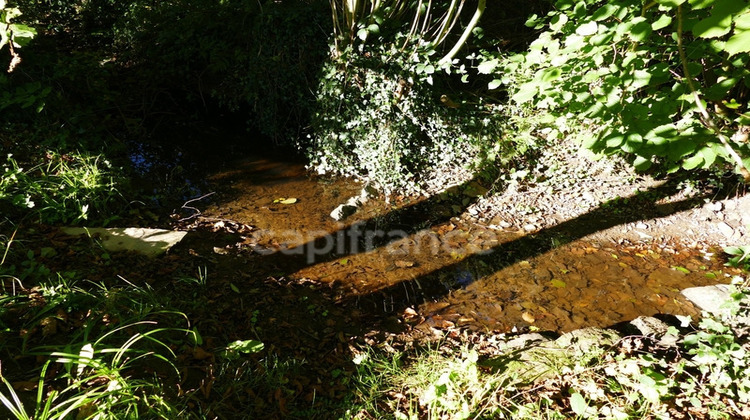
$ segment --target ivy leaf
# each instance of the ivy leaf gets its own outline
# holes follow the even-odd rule
[[[725,50],[730,56],[735,55],[739,53],[745,53],[750,52],[750,30],[745,30],[739,31],[736,29],[734,35],[728,39],[725,45]]]

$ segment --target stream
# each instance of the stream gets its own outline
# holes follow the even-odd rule
[[[401,197],[388,204],[381,198],[372,198],[353,215],[339,223],[328,215],[340,204],[359,194],[364,185],[351,180],[314,177],[300,164],[256,155],[229,163],[207,176],[207,188],[215,194],[203,201],[191,202],[191,207],[200,208],[200,217],[221,225],[228,221],[250,226],[253,231],[219,244],[216,253],[236,252],[237,257],[225,271],[248,272],[262,266],[291,281],[321,283],[332,287],[338,301],[355,302],[368,310],[395,314],[419,327],[442,329],[456,326],[482,331],[508,332],[515,328],[533,328],[563,332],[587,326],[608,326],[644,315],[670,314],[697,315],[698,311],[679,294],[681,289],[728,281],[728,270],[720,259],[720,251],[699,245],[687,246],[657,242],[596,242],[586,237],[597,228],[587,219],[569,221],[555,228],[531,234],[470,221],[463,210],[475,199],[465,186],[435,197],[410,200]]]

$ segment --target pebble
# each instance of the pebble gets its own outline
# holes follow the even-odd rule
[[[734,229],[726,223],[724,222],[720,222],[717,226],[718,229],[725,237],[730,238],[734,233]]]
[[[635,227],[638,229],[648,229],[649,226],[646,224],[642,222],[640,222],[635,225]]]

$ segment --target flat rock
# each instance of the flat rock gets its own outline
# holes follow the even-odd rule
[[[730,299],[729,286],[724,284],[719,284],[715,285],[689,288],[682,290],[681,294],[700,309],[715,315],[720,315],[723,311],[720,307]]]
[[[653,339],[661,345],[668,347],[676,345],[678,338],[676,335],[668,334],[670,325],[656,318],[648,316],[639,316],[639,317],[629,322],[629,326],[638,331],[643,336],[648,337]]]
[[[564,334],[555,340],[555,344],[561,348],[565,349],[575,358],[584,358],[595,357],[613,345],[621,338],[619,334],[613,330],[593,327],[588,327],[569,332]]]
[[[65,234],[73,236],[83,235],[92,236],[98,236],[104,249],[111,252],[124,251],[134,251],[149,256],[157,256],[164,253],[173,246],[181,241],[187,233],[183,231],[175,231],[160,229],[138,228],[87,228],[63,228],[62,230]]]
[[[662,321],[653,317],[647,316],[639,316],[639,317],[629,322],[630,326],[636,329],[641,335],[649,337],[660,337],[666,334],[669,328],[669,325]]]
[[[552,340],[538,333],[526,333],[513,338],[505,343],[502,347],[505,350],[530,347]]]

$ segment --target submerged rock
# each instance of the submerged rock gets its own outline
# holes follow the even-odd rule
[[[160,229],[138,228],[87,228],[63,228],[62,230],[65,234],[73,236],[85,235],[90,236],[98,236],[104,249],[111,252],[124,251],[134,251],[149,256],[157,256],[164,253],[173,246],[181,241],[187,233],[183,231],[175,231]]]

